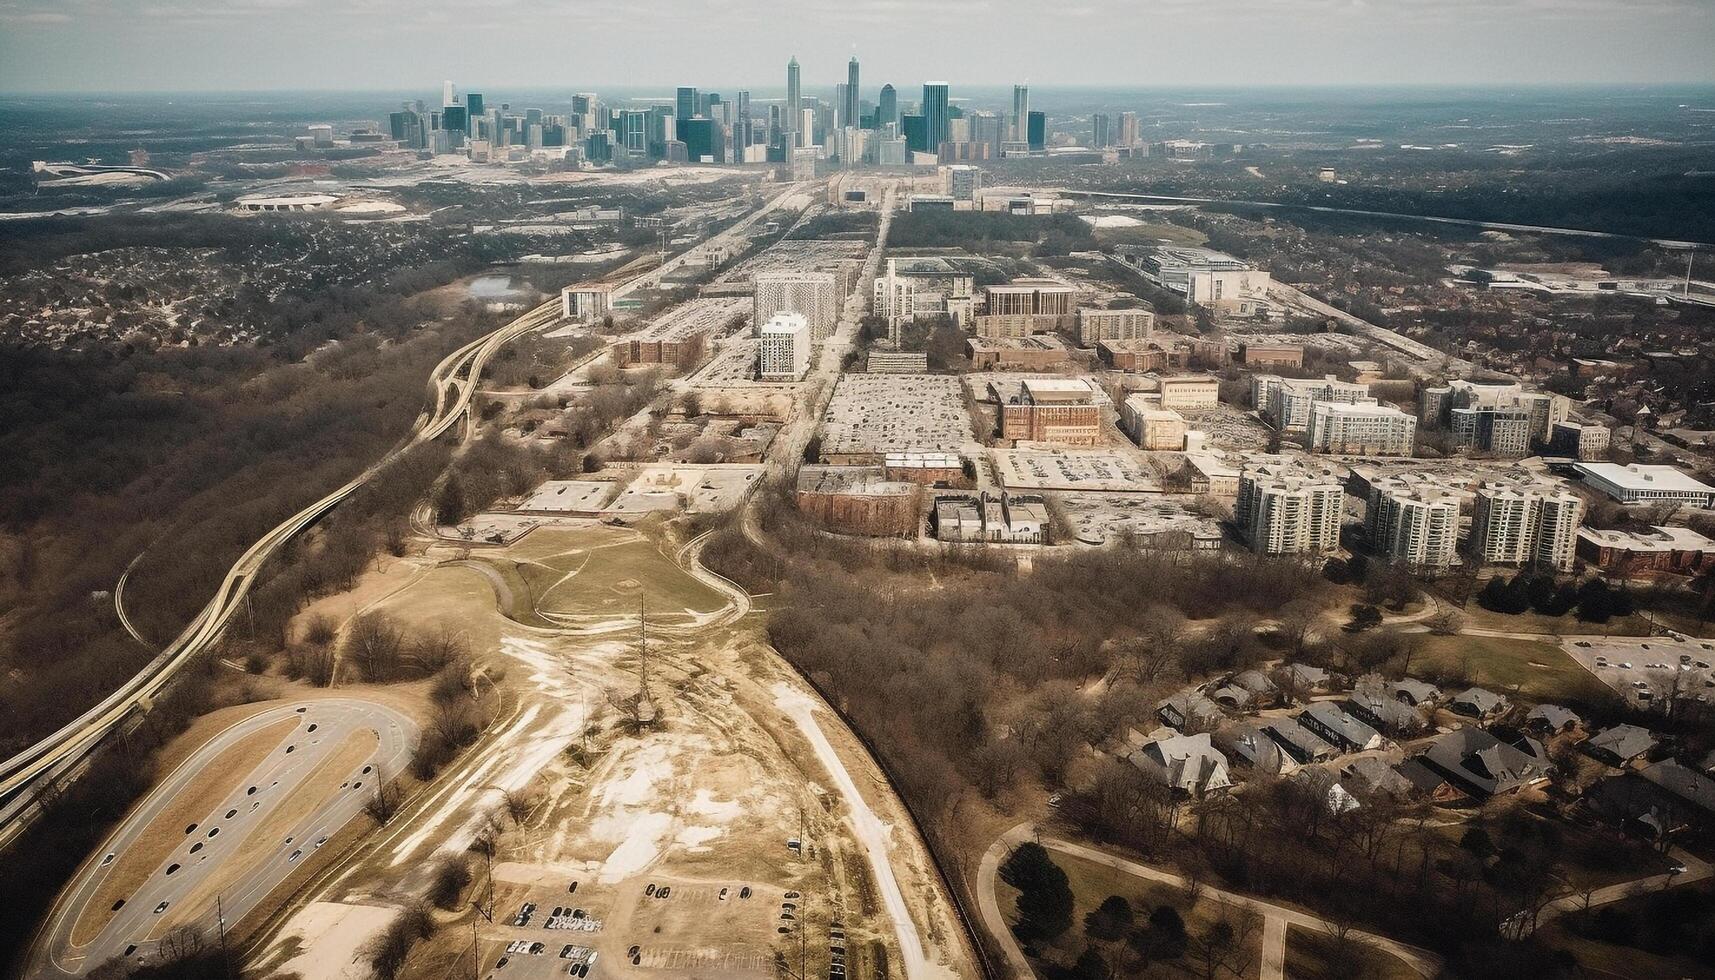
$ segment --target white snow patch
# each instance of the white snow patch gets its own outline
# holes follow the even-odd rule
[[[630,821],[629,831],[624,841],[608,855],[597,878],[602,884],[613,884],[638,873],[648,866],[658,856],[661,840],[671,826],[671,817],[665,813],[647,813]]]

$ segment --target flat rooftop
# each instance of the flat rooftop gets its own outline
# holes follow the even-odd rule
[[[822,452],[829,455],[882,454],[905,452],[956,452],[973,440],[959,379],[953,376],[916,374],[841,374],[822,420]]]
[[[1670,526],[1653,526],[1647,531],[1612,530],[1581,527],[1578,532],[1579,537],[1604,547],[1622,548],[1636,552],[1715,551],[1715,541],[1689,528]]]
[[[1715,488],[1672,466],[1657,464],[1621,464],[1606,462],[1578,462],[1573,465],[1580,473],[1598,478],[1626,490],[1644,490],[1698,493],[1715,493]]]
[[[562,480],[545,482],[534,490],[516,509],[521,512],[546,513],[582,513],[599,511],[618,488],[617,482]]]
[[[799,493],[836,493],[869,496],[908,496],[921,490],[917,484],[904,481],[890,481],[886,479],[884,468],[879,466],[836,466],[811,464],[800,467],[796,488]]]
[[[1075,490],[1132,493],[1160,492],[1162,488],[1159,480],[1140,458],[1125,450],[1077,450],[1055,451],[1020,449],[994,449],[989,452],[998,481],[1008,491]]]
[[[715,298],[699,298],[683,303],[622,338],[629,341],[681,341],[700,334],[713,335],[722,331],[729,322],[750,312],[752,304],[744,299]]]

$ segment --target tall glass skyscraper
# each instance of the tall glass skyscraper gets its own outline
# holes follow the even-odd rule
[[[1028,117],[1030,112],[1029,85],[1015,85],[1013,92],[1013,104],[1012,123],[1013,139],[1017,141],[1023,141],[1027,140]]]
[[[788,146],[798,145],[799,141],[793,137],[800,128],[801,112],[800,67],[794,55],[789,61],[787,68],[787,85],[785,123],[788,136],[786,142]]]
[[[948,105],[948,82],[925,82],[923,89],[923,99],[920,111],[924,119],[925,152],[938,153],[941,144],[947,140],[949,124]]]
[[[677,89],[676,106],[675,114],[680,122],[687,120],[699,114],[699,107],[698,90],[694,87],[686,87],[682,86]]]
[[[899,122],[899,118],[896,89],[890,84],[885,84],[880,91],[877,111],[876,124],[878,130],[883,130],[890,124]]]
[[[855,127],[860,124],[860,70],[858,61],[854,55],[848,63],[848,76],[843,109],[844,126]]]

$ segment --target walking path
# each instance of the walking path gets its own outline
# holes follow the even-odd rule
[[[1023,980],[1035,976],[1030,961],[1021,950],[1000,908],[995,888],[999,866],[1014,847],[1033,839],[1049,850],[1064,853],[1138,877],[1174,887],[1185,887],[1185,880],[1178,875],[1063,840],[1038,836],[1033,825],[1026,823],[1015,826],[994,843],[984,855],[978,871],[977,886],[980,911],[986,928],[1000,941],[1014,976]],[[1264,938],[1260,976],[1265,980],[1280,980],[1284,975],[1285,945],[1289,925],[1312,931],[1329,931],[1329,922],[1313,914],[1205,885],[1203,894],[1230,905],[1253,909],[1264,917]],[[1354,929],[1347,935],[1394,955],[1423,977],[1435,977],[1441,969],[1441,958],[1432,951]]]

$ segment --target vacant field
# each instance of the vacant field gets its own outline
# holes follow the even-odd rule
[[[641,602],[652,620],[670,625],[691,623],[725,608],[726,598],[683,571],[648,537],[633,530],[604,527],[581,528],[541,528],[499,557],[478,559],[502,578],[511,600],[501,602],[513,618],[534,626],[582,626],[635,617]]]
[[[1352,940],[1358,961],[1357,972],[1340,969],[1331,961],[1336,950],[1336,939],[1330,933],[1290,926],[1287,935],[1285,974],[1288,980],[1316,980],[1334,976],[1362,977],[1366,980],[1418,980],[1419,974],[1398,958],[1378,948]]]
[[[1589,702],[1606,700],[1613,695],[1608,688],[1556,646],[1541,641],[1462,635],[1458,636],[1425,636],[1419,653],[1413,662],[1414,671],[1420,667],[1455,672],[1467,668],[1475,684],[1494,690],[1509,693],[1516,690],[1532,700]]]

